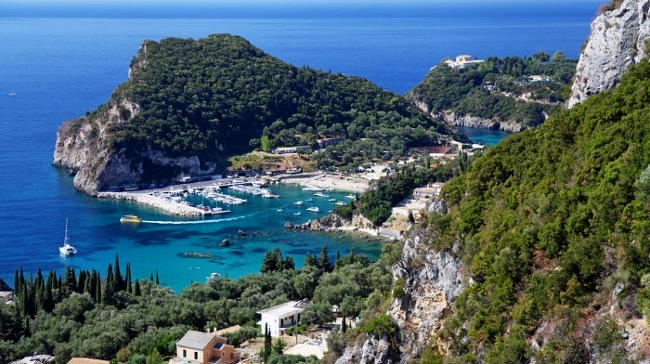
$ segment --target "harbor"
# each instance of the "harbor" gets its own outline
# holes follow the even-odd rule
[[[323,173],[303,173],[298,175],[266,177],[235,177],[217,178],[203,181],[183,183],[169,186],[127,191],[104,191],[97,194],[97,198],[127,201],[156,209],[175,216],[198,218],[231,213],[223,207],[246,204],[249,199],[245,195],[267,199],[279,199],[280,195],[273,192],[267,187],[271,184],[276,184],[281,182],[301,186],[304,191],[313,192],[316,197],[327,198],[331,196],[322,192],[336,190],[360,192],[368,188],[367,182],[355,180],[349,177],[336,176]],[[329,199],[332,203],[340,206],[347,202]]]

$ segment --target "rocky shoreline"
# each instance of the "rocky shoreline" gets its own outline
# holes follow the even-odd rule
[[[381,234],[381,229],[373,226],[371,222],[361,215],[354,215],[352,220],[347,220],[336,214],[333,213],[322,218],[315,218],[301,224],[292,224],[287,222],[284,228],[299,231],[324,232],[331,232],[358,233],[375,238],[380,239],[389,238]]]

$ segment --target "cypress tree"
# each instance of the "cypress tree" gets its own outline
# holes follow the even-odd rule
[[[50,271],[45,287],[44,294],[44,300],[43,307],[46,312],[51,312],[54,306],[54,299],[52,289],[53,291],[53,282],[54,276],[52,271]]]
[[[14,294],[17,295],[19,294],[18,289],[19,291],[20,283],[19,272],[20,271],[16,270],[14,276],[14,283],[13,287],[14,291]]]
[[[136,280],[134,285],[133,294],[136,296],[140,296],[141,294],[141,290],[139,280]]]
[[[114,287],[116,292],[124,289],[124,284],[120,269],[119,258],[117,254],[116,254],[115,258],[114,277]]]
[[[152,282],[154,282],[153,273],[150,273],[149,281],[150,280]]]
[[[113,273],[112,265],[110,263],[108,266],[107,274],[104,291],[103,296],[103,302],[107,304],[111,303],[113,296],[114,291],[115,293],[115,288],[114,284],[115,284]]]
[[[94,271],[93,273],[95,277],[94,282],[94,299],[96,303],[98,303],[102,302],[101,285],[101,280],[99,276],[98,272]]]
[[[340,252],[341,251],[337,250],[335,262],[334,269],[338,269],[342,264],[342,262]]]
[[[69,294],[76,291],[77,285],[75,273],[74,269],[70,267],[66,267],[65,281],[65,285],[67,293]]]
[[[265,324],[265,334],[264,343],[263,358],[265,362],[266,362],[271,354],[272,350],[272,341],[270,329],[268,328],[268,324]]]
[[[156,271],[155,283],[158,285],[160,284],[159,278],[158,271]]]
[[[130,263],[127,263],[126,266],[125,280],[126,286],[126,291],[130,293],[132,292],[131,271]]]
[[[42,273],[40,267],[37,272],[36,279],[34,285],[34,292],[35,290],[34,298],[35,302],[34,307],[34,312],[38,312],[40,310],[44,310],[44,286]]]
[[[344,334],[347,330],[347,326],[346,317],[344,313],[342,317],[342,323],[341,330]]]
[[[327,272],[331,271],[331,265],[329,261],[328,254],[328,249],[326,245],[323,245],[318,261],[318,266],[322,272]]]

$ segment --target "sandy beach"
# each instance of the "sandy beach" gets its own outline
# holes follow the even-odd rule
[[[321,173],[316,175],[304,176],[298,175],[289,177],[285,176],[280,181],[284,183],[293,184],[309,188],[316,188],[342,191],[346,192],[361,193],[365,192],[369,187],[369,183],[367,180],[357,176],[348,176],[339,174],[325,173]]]

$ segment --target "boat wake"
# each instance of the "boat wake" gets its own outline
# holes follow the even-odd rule
[[[169,225],[173,225],[196,224],[206,224],[224,222],[237,220],[245,218],[247,216],[239,216],[235,217],[216,219],[201,220],[189,221],[177,221],[155,220],[143,220],[142,223],[154,224]]]

